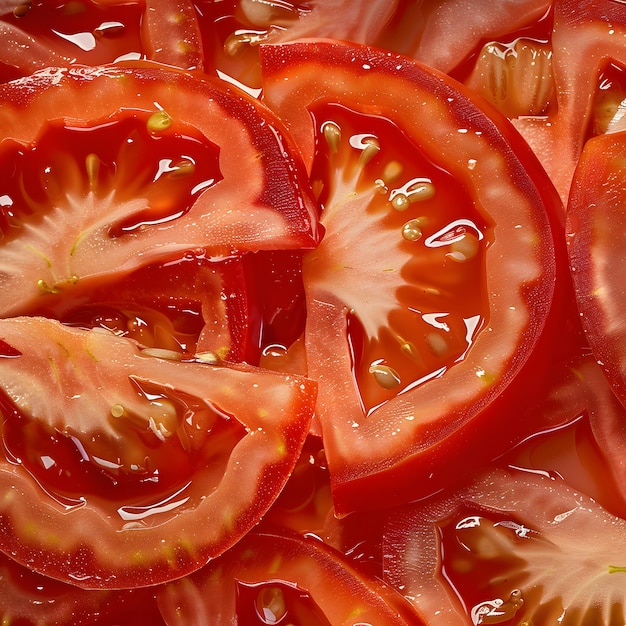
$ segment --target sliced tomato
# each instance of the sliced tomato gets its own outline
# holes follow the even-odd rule
[[[615,65],[623,69],[626,65],[626,46],[623,39],[626,34],[626,7],[623,3],[595,0],[580,3],[574,0],[557,0],[554,4],[554,23],[551,41],[551,78],[554,82],[556,101],[543,117],[522,116],[514,123],[536,152],[566,203],[574,170],[583,147],[591,132],[604,132],[626,94],[623,81],[613,81],[610,68]]]
[[[319,247],[305,256],[303,271],[307,301],[306,348],[309,374],[321,384],[316,414],[321,422],[337,510],[341,513],[424,496],[456,478],[469,465],[498,455],[516,434],[517,418],[528,401],[527,385],[538,383],[552,342],[550,328],[556,318],[555,294],[566,273],[561,227],[553,217],[562,210],[548,179],[505,119],[490,119],[470,96],[448,78],[411,60],[366,47],[317,41],[263,47],[265,101],[286,121],[302,151],[323,208],[321,220],[326,233]]]
[[[0,58],[0,80],[11,80],[49,66],[64,66],[72,64],[100,65],[121,60],[149,59],[187,69],[202,67],[202,48],[198,23],[190,0],[150,0],[142,1],[110,0],[73,0],[65,2],[48,2],[44,0],[22,3],[16,0],[8,11],[0,16],[0,36],[4,43]]]
[[[463,489],[395,516],[386,535],[387,579],[406,593],[423,613],[430,626],[476,626],[480,624],[620,624],[626,617],[623,592],[626,553],[622,541],[626,527],[624,519],[613,516],[590,498],[571,489],[559,477],[503,469],[489,472],[473,481]]]
[[[409,55],[426,64],[446,73],[453,72],[484,43],[499,36],[523,29],[541,19],[549,10],[552,4],[551,0],[506,0],[495,3],[475,3],[464,0],[430,0],[422,3],[401,2],[399,11],[392,28],[386,34],[381,43],[388,48]]]
[[[241,259],[211,260],[200,250],[164,263],[151,264],[137,270],[122,278],[103,279],[97,284],[83,288],[78,285],[62,297],[40,299],[37,308],[27,312],[32,315],[57,319],[69,325],[85,328],[102,327],[120,336],[130,337],[146,348],[171,351],[189,357],[199,353],[213,353],[217,359],[258,363],[260,356],[260,324],[256,318],[256,309],[260,306],[251,295],[253,290]]]
[[[589,342],[618,397],[626,406],[626,377],[625,373],[626,345],[626,295],[622,286],[621,265],[626,255],[626,221],[622,204],[625,198],[623,169],[626,133],[622,132],[593,138],[586,145],[575,174],[567,217],[567,239],[570,262],[579,307]]]
[[[294,0],[228,0],[220,2],[209,0],[197,0],[194,4],[197,9],[205,53],[212,61],[207,60],[207,69],[212,63],[215,70],[237,80],[252,89],[259,88],[261,83],[258,53],[258,46],[263,43],[277,43],[310,37],[327,38],[365,43],[373,43],[394,14],[398,0]]]
[[[0,484],[6,496],[0,509],[1,550],[35,571],[86,588],[121,588],[153,584],[185,575],[230,547],[260,520],[282,489],[299,456],[308,429],[315,398],[315,385],[306,379],[240,366],[217,366],[204,362],[160,358],[107,331],[71,329],[49,319],[32,317],[0,321],[0,355],[4,458],[0,466]]]
[[[36,308],[42,300],[63,297],[80,283],[122,276],[149,263],[164,262],[196,250],[210,257],[223,257],[252,250],[312,247],[316,241],[316,209],[298,159],[275,117],[257,102],[229,89],[224,82],[149,65],[137,69],[116,67],[53,69],[0,86],[0,137],[0,164],[13,174],[0,185],[0,227],[3,237],[0,247],[0,315],[6,317]]]
[[[272,533],[252,533],[219,560],[186,579],[169,584],[159,593],[158,602],[167,625],[208,624],[223,626],[237,623],[248,626],[272,624],[298,624],[302,626],[357,626],[365,624],[419,626],[422,622],[417,612],[413,612],[401,596],[378,580],[363,575],[334,551],[317,539]]]
[[[155,626],[164,624],[157,607],[155,599],[155,592],[151,589],[113,590],[86,590],[54,580],[31,571],[21,566],[2,553],[0,557],[0,618],[4,623],[22,626],[30,626],[36,624],[80,624],[86,626],[113,624],[117,626],[131,626],[138,623]]]

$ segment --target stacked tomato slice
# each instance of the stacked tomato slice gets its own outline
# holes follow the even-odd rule
[[[0,552],[0,617],[4,624],[283,624],[301,625],[549,623],[624,623],[618,592],[625,565],[612,547],[625,535],[622,449],[625,444],[624,298],[618,281],[625,219],[613,209],[623,195],[624,85],[615,34],[626,30],[626,16],[617,3],[532,0],[478,6],[459,0],[435,2],[78,0],[21,4],[0,1],[0,108]],[[556,580],[549,567],[586,562],[586,573]],[[577,72],[570,64],[595,50]]]

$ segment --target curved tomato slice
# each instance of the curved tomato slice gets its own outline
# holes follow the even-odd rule
[[[621,206],[625,198],[623,167],[626,132],[598,136],[588,141],[579,162],[573,181],[567,217],[567,239],[570,262],[578,304],[589,342],[618,397],[626,406],[626,295],[622,287],[623,279],[620,269],[626,253],[626,220]]]
[[[620,624],[626,619],[623,589],[625,551],[622,540],[626,527],[626,521],[610,514],[590,498],[571,489],[558,477],[502,469],[489,472],[473,481],[465,488],[424,505],[417,505],[395,515],[386,534],[387,580],[395,586],[401,586],[432,626],[467,626],[483,624]]]
[[[149,263],[166,261],[188,251],[203,250],[209,257],[222,257],[254,250],[312,247],[316,240],[316,208],[307,191],[308,184],[277,119],[257,102],[232,91],[221,81],[152,66],[134,69],[109,66],[101,68],[53,69],[0,86],[0,136],[5,138],[0,147],[0,164],[13,175],[0,184],[0,226],[3,236],[0,246],[0,316],[7,317],[33,309],[40,300],[64,296],[80,283],[121,276]]]
[[[224,626],[236,623],[248,626],[272,624],[298,624],[302,626],[356,626],[367,624],[400,626],[404,624],[416,626],[422,623],[417,613],[412,611],[401,596],[378,580],[368,578],[343,559],[341,555],[314,538],[269,533],[250,533],[236,547],[214,563],[183,580],[170,583],[159,593],[158,602],[167,626],[203,623]]]
[[[4,623],[28,626],[32,624],[80,624],[86,626],[113,624],[117,626],[131,626],[138,623],[160,626],[164,623],[157,608],[154,591],[150,589],[112,590],[85,590],[41,575],[21,566],[2,553],[0,557],[0,618]]]
[[[69,2],[50,2],[36,0],[25,4],[15,2],[13,11],[0,16],[0,37],[4,43],[0,58],[0,80],[8,80],[31,74],[35,71],[50,66],[65,66],[74,64],[101,65],[122,60],[148,59],[186,69],[202,67],[202,47],[198,23],[192,3],[188,0],[152,0],[138,1],[106,0],[73,0]]]
[[[265,43],[280,43],[308,37],[337,39],[372,44],[394,14],[398,0],[312,0],[302,1],[228,0],[220,2],[209,0],[197,0],[194,4],[197,10],[202,35],[207,67],[211,65],[210,58],[215,69],[253,89],[261,86],[258,52],[259,45]]]
[[[154,357],[125,338],[104,331],[72,329],[43,318],[16,318],[0,321],[0,357],[4,458],[0,464],[0,484],[6,496],[0,506],[0,549],[36,571],[87,588],[120,588],[152,584],[184,575],[227,549],[254,526],[274,501],[296,463],[308,430],[315,397],[314,384],[305,379],[258,370],[243,365],[230,367]]]
[[[395,28],[410,32],[403,37],[398,37],[393,27],[384,40],[386,47],[408,55],[434,68],[449,74],[468,58],[480,44],[501,35],[518,30],[540,18],[551,8],[552,0],[506,0],[496,3],[469,3],[464,0],[448,0],[444,2],[425,2],[418,5],[408,2],[400,5],[400,15],[395,18],[399,25]],[[413,28],[407,29],[409,15],[412,19]]]
[[[318,408],[337,509],[341,512],[414,498],[435,491],[468,464],[496,456],[518,431],[517,417],[528,400],[527,389],[547,363],[556,288],[566,276],[561,228],[553,218],[560,209],[555,192],[525,146],[504,119],[490,119],[469,96],[446,77],[408,60],[369,48],[329,42],[299,43],[263,47],[266,102],[286,121],[301,149],[324,208],[321,219],[326,234],[318,248],[306,254],[304,276],[308,310],[306,341],[309,375],[320,382]]]
[[[239,362],[244,361],[257,364],[260,356],[260,324],[255,318],[257,305],[242,259],[235,257],[219,261],[211,260],[201,251],[194,251],[164,263],[150,264],[121,278],[105,279],[84,289],[77,285],[69,293],[57,298],[42,298],[28,314],[57,319],[68,325],[86,328],[100,327],[135,340],[145,348],[170,351],[189,357],[199,353],[213,352],[217,359]]]

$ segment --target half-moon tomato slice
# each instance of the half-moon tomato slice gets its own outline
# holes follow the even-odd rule
[[[156,592],[150,588],[119,590],[87,590],[52,579],[32,571],[20,565],[4,554],[0,554],[0,618],[3,623],[24,626],[30,626],[36,624],[81,624],[81,626],[96,626],[104,624],[115,624],[115,626],[130,626],[139,623],[149,626],[160,626],[164,624],[157,607],[155,598]]]
[[[250,367],[161,358],[108,331],[72,329],[46,318],[22,318],[0,320],[0,374],[3,456],[0,460],[0,550],[37,572],[86,588],[118,588],[148,585],[183,576],[225,551],[257,524],[281,490],[296,463],[308,431],[315,399],[315,385],[307,379]]]
[[[626,163],[626,131],[593,137],[586,144],[574,175],[567,216],[567,239],[570,264],[583,326],[595,355],[621,402],[626,406],[626,297],[621,270],[626,256],[626,217],[622,206],[626,196],[624,189],[624,167]]]
[[[121,276],[150,263],[166,261],[190,251],[202,250],[210,257],[224,257],[248,251],[309,248],[315,245],[317,210],[299,160],[275,116],[256,101],[230,89],[223,81],[150,65],[140,68],[116,67],[52,69],[0,86],[0,167],[12,174],[0,183],[0,317],[19,315],[37,306],[38,300],[62,297],[80,283]]]
[[[567,272],[558,197],[540,166],[505,118],[490,118],[463,88],[444,75],[408,59],[368,47],[321,41],[262,47],[265,101],[284,119],[300,147],[323,208],[321,219],[325,234],[318,248],[305,254],[303,273],[307,300],[306,345],[309,375],[321,384],[318,406],[337,510],[342,513],[423,496],[454,480],[469,464],[494,457],[515,438],[521,424],[516,421],[528,399],[528,385],[540,384],[552,340],[555,294]]]
[[[368,624],[400,626],[404,625],[419,626],[422,622],[418,613],[413,611],[402,596],[379,580],[363,574],[338,553],[313,537],[270,532],[251,533],[220,559],[185,579],[167,584],[159,593],[157,600],[167,626],[183,626],[191,623],[195,624],[263,626],[269,624],[297,624],[301,626],[361,626]]]

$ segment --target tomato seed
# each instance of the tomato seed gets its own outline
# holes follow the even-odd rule
[[[385,389],[392,389],[397,387],[401,382],[399,375],[394,369],[388,366],[380,364],[374,364],[369,368],[369,372],[373,375],[376,382]]]

